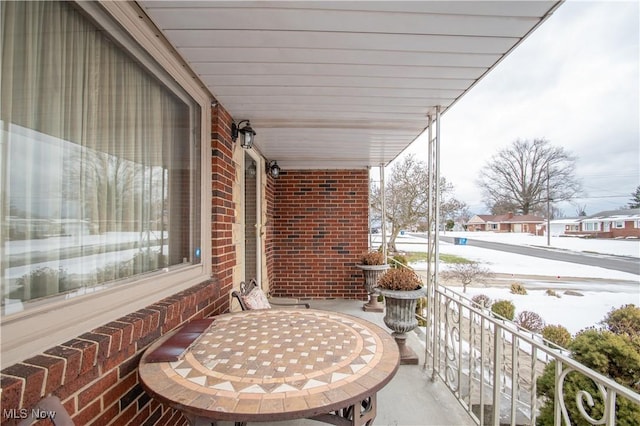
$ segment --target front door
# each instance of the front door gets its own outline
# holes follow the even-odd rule
[[[260,283],[260,276],[259,272],[260,262],[260,246],[259,223],[258,219],[260,210],[259,203],[259,163],[246,151],[244,155],[244,220],[245,224],[244,275],[244,281],[248,281],[254,278]]]

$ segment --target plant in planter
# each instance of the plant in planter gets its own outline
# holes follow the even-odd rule
[[[398,268],[387,271],[378,281],[377,292],[384,296],[386,313],[383,319],[385,324],[393,331],[393,335],[399,347],[401,364],[418,364],[418,356],[412,349],[406,346],[406,333],[418,327],[418,321],[415,315],[417,300],[426,295],[426,290],[422,285],[421,280],[413,270],[406,268]]]
[[[361,263],[355,266],[363,270],[365,281],[365,288],[369,296],[368,302],[363,305],[363,310],[370,312],[383,312],[383,306],[378,302],[377,297],[374,295],[378,280],[385,272],[389,267],[385,260],[383,253],[379,251],[368,251],[363,254],[360,259]]]

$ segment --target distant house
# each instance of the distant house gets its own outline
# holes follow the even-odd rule
[[[580,218],[564,218],[562,219],[556,219],[550,221],[551,236],[563,236],[570,235],[575,232],[580,231]]]
[[[580,224],[580,230],[565,233],[569,235],[590,236],[596,238],[640,238],[640,208],[634,209],[627,209],[607,211],[603,211],[581,219]]]
[[[544,218],[533,215],[516,215],[511,213],[503,215],[474,215],[467,223],[467,230],[472,232],[477,231],[483,231],[504,232],[542,234],[542,229],[545,222]]]

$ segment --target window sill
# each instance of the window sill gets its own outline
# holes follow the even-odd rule
[[[99,292],[67,300],[62,300],[45,304],[2,318],[2,352],[1,369],[43,352],[48,349],[121,317],[150,305],[158,301],[202,282],[210,278],[205,272],[204,266],[200,264],[151,275],[134,283],[117,285]]]

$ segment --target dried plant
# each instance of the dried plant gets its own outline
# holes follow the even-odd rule
[[[385,261],[383,253],[376,251],[368,251],[361,255],[360,261],[362,265],[384,265]]]
[[[484,294],[478,294],[474,296],[471,299],[473,303],[474,303],[479,307],[490,308],[492,301],[490,297]]]
[[[520,283],[516,282],[511,284],[510,289],[511,293],[514,294],[522,295],[526,295],[528,294],[526,289],[524,285]]]
[[[415,290],[421,287],[422,283],[420,279],[413,270],[405,268],[389,269],[378,281],[378,287],[383,289],[392,290],[399,290],[406,291]]]
[[[525,329],[536,333],[540,333],[546,324],[539,314],[531,311],[522,311],[517,315],[515,323]]]

